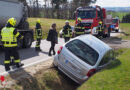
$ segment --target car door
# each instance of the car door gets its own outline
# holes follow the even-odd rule
[[[111,50],[107,52],[104,56],[100,62],[98,66],[98,70],[102,69],[103,68],[109,64],[111,60],[115,59],[114,58],[114,54],[113,50]]]

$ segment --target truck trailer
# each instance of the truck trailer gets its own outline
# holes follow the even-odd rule
[[[33,41],[33,30],[30,30],[29,27],[29,23],[27,21],[28,13],[27,6],[23,4],[24,3],[19,1],[19,0],[0,0],[0,31],[1,33],[1,29],[6,25],[8,19],[13,17],[14,18],[17,20],[16,28],[20,33],[20,34],[24,36],[23,40],[18,41],[18,47],[25,48],[29,48],[31,45]],[[2,46],[1,39],[0,40],[0,46]]]
[[[110,27],[112,23],[112,17],[111,15],[107,15],[106,13],[106,9],[104,8],[99,7],[101,6],[90,6],[86,7],[81,7],[77,8],[76,12],[75,13],[76,21],[75,19],[75,23],[76,25],[78,20],[76,20],[80,17],[82,20],[81,24],[82,23],[83,23],[85,30],[85,34],[91,34],[97,36],[98,36],[99,32],[98,31],[99,25],[100,27],[99,22],[102,21],[102,24],[104,28],[103,33],[103,37],[110,37],[110,33],[111,31]]]

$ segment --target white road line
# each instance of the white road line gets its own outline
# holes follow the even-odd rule
[[[27,64],[29,65],[24,65],[22,68],[26,68],[37,64],[48,60],[51,59],[53,59],[53,57],[48,57],[50,58],[43,59],[33,63]],[[11,71],[6,72],[6,71],[2,73],[0,73],[0,75],[4,75],[5,76],[9,75],[9,73],[11,73],[20,69],[22,69],[20,68],[16,68],[18,69],[14,69]]]

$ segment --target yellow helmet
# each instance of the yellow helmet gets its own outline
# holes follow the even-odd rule
[[[82,19],[80,17],[76,20],[81,21],[82,21]]]
[[[41,22],[40,19],[37,19],[37,23],[40,23]]]
[[[14,18],[9,18],[7,22],[8,23],[13,26],[17,25],[16,24],[16,19]]]
[[[99,24],[102,24],[102,21],[100,21]]]

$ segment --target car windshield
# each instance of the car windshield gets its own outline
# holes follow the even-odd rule
[[[82,18],[83,19],[95,18],[96,16],[96,11],[92,10],[88,11],[79,11],[78,13],[78,17]]]
[[[117,23],[118,21],[118,19],[113,19],[112,21],[113,23]]]
[[[86,44],[80,40],[76,39],[77,40],[74,40],[70,42],[67,44],[66,43],[66,48],[75,55],[82,60],[87,63],[91,65],[95,65],[98,59],[99,55],[96,51]]]

